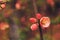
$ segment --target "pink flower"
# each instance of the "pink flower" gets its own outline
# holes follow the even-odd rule
[[[32,23],[31,28],[32,31],[37,30],[38,26],[37,24],[33,24]]]
[[[48,17],[42,17],[40,20],[40,24],[41,26],[47,28],[45,27],[49,27],[50,23],[50,18]]]
[[[35,18],[31,18],[28,20],[32,23],[38,22],[37,21],[37,19]]]
[[[41,18],[41,14],[39,13],[37,13],[36,16],[37,19],[40,19]]]
[[[52,0],[47,0],[47,3],[51,5],[52,6],[54,6],[54,1]]]
[[[40,19],[40,25],[42,27],[42,29],[49,27],[50,24],[50,18],[49,17],[42,17],[41,14],[36,14],[36,18],[31,18],[29,20],[31,23],[36,23],[36,24],[33,24],[31,25],[31,30],[36,30],[37,29],[39,24],[37,24],[38,23],[38,19]],[[37,19],[36,19],[37,18]]]
[[[0,0],[1,3],[3,0]]]
[[[7,23],[0,23],[0,30],[4,30],[8,28],[9,28],[9,24]]]
[[[1,7],[4,8],[6,7],[6,4],[1,4]]]
[[[21,9],[21,5],[18,1],[15,5],[16,9]]]

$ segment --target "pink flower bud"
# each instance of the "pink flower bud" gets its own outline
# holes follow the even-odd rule
[[[54,1],[52,0],[47,0],[47,3],[51,5],[52,6],[54,6]]]
[[[1,4],[1,7],[4,8],[6,7],[6,4]]]
[[[31,27],[32,32],[33,31],[37,30],[38,26],[37,24],[32,24]]]
[[[3,0],[0,0],[1,3]]]
[[[40,19],[41,18],[41,14],[39,13],[37,13],[36,16],[37,19]]]
[[[0,30],[4,30],[8,28],[9,28],[9,24],[5,23],[0,23]]]
[[[21,4],[17,2],[15,5],[16,9],[21,9]]]
[[[31,18],[28,20],[32,23],[38,22],[37,21],[37,19],[35,18]]]

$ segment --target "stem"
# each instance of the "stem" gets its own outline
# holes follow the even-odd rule
[[[34,9],[35,15],[38,11],[37,12],[37,7],[35,1],[36,0],[32,0]]]
[[[42,29],[40,25],[40,20],[38,20],[39,27],[38,25],[40,34],[40,40],[43,40],[43,34]]]
[[[40,40],[43,40],[43,36],[42,29],[40,25],[40,18],[38,21],[39,26],[37,27],[39,27],[40,35]],[[39,11],[37,11],[37,7],[35,1],[35,0],[31,0],[33,1],[33,5],[35,14]]]

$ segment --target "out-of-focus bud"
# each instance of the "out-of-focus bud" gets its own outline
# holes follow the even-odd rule
[[[0,0],[1,3],[3,1],[1,0]]]
[[[47,3],[51,5],[52,6],[54,6],[54,1],[52,0],[47,0]]]
[[[8,28],[9,28],[9,24],[7,23],[0,23],[0,30],[4,30]]]
[[[17,2],[15,5],[16,9],[19,9],[17,10],[21,9],[21,4]]]

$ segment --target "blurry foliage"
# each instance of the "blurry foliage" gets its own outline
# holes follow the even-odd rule
[[[53,24],[57,24],[60,23],[60,16],[58,16],[54,19],[55,18],[51,19],[51,23]]]
[[[43,4],[45,0],[37,0],[37,4],[38,6],[42,6],[42,4]]]
[[[42,37],[44,37],[44,40],[52,40],[52,39],[51,35],[47,34],[46,34]]]
[[[40,34],[36,34],[35,39],[33,40],[39,40],[40,38]]]
[[[9,17],[11,17],[14,21],[15,24],[19,25],[19,29],[17,30],[17,32],[19,34],[20,37],[19,37],[19,40],[26,40],[27,39],[27,34],[26,33],[29,31],[30,31],[30,25],[32,24],[28,21],[30,17],[32,17],[33,16],[34,12],[33,12],[33,6],[31,0],[21,0],[22,4],[25,4],[26,1],[28,2],[26,3],[28,6],[23,5],[25,7],[24,9],[22,8],[24,10],[27,12],[25,14],[27,14],[27,20],[26,21],[27,22],[27,26],[24,27],[24,28],[22,26],[20,26],[22,24],[20,23],[20,18],[19,18],[15,15],[14,11],[19,11],[19,10],[13,9],[14,10],[13,12],[11,10],[8,9],[12,9],[12,8],[10,8],[12,3],[11,4],[8,4],[6,5],[6,9],[0,10],[0,21],[5,21],[9,23],[10,21],[8,18],[5,18],[3,14],[5,13],[5,10],[8,10],[6,11],[7,14],[11,15]],[[51,24],[57,24],[60,23],[60,16],[57,16],[56,18],[51,18]],[[45,2],[45,0],[36,0],[36,4],[37,4],[37,6],[42,6],[42,5]],[[51,33],[49,32],[48,34],[45,34],[43,35],[44,36],[44,40],[51,40],[51,35],[49,33]],[[39,32],[35,36],[34,38],[32,38],[31,40],[40,40],[40,35]],[[3,35],[4,37],[2,38],[3,40],[7,40],[8,39],[8,37],[6,38],[6,36],[7,36],[9,31],[6,31],[4,34],[6,33],[6,35]],[[3,0],[3,2],[7,2],[8,1],[8,2],[12,2],[13,0]],[[7,30],[9,30],[8,28]],[[33,33],[35,32],[33,31]],[[31,35],[30,33],[29,35]],[[27,3],[28,3],[28,4]],[[21,13],[22,14],[22,13]],[[19,14],[20,15],[20,14]],[[24,15],[24,14],[23,15]],[[21,27],[22,27],[22,28]],[[3,31],[2,31],[3,32]],[[31,31],[32,32],[32,31]],[[6,32],[7,32],[7,33]],[[1,36],[0,36],[1,37]]]
[[[25,31],[21,31],[20,36],[20,40],[26,40],[27,36],[26,32]]]

